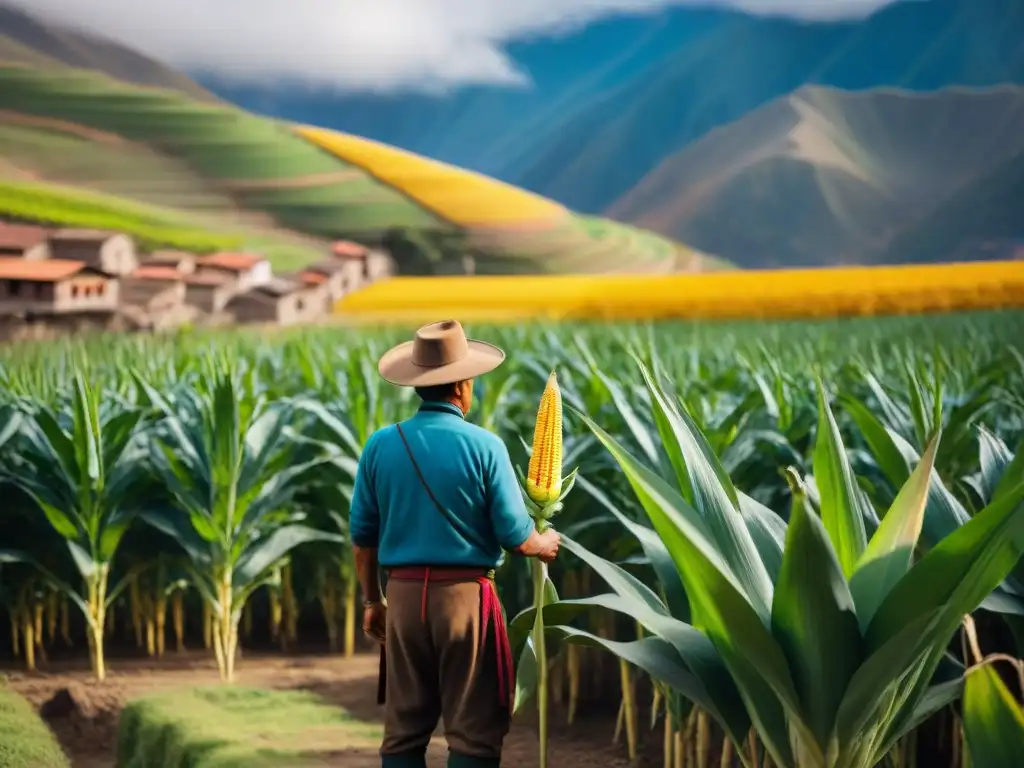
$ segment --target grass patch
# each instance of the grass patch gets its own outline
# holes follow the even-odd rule
[[[117,765],[121,768],[169,768],[186,765],[196,768],[256,768],[264,766],[300,766],[315,758],[351,748],[378,749],[381,733],[379,726],[354,719],[344,710],[327,704],[314,694],[300,691],[269,691],[232,686],[180,690],[139,699],[126,706],[121,715],[117,742]]]
[[[28,701],[9,688],[5,680],[0,677],[0,768],[68,768],[70,764],[52,733]]]

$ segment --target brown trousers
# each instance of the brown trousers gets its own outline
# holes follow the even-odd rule
[[[508,711],[499,700],[498,666],[493,629],[489,629],[486,638],[481,638],[481,585],[475,582],[430,581],[424,602],[424,585],[422,581],[388,579],[387,587],[386,660],[387,668],[384,735],[381,754],[395,754],[424,748],[430,740],[439,719],[443,720],[445,737],[450,750],[468,756],[487,758],[500,758],[503,741],[509,729]]]

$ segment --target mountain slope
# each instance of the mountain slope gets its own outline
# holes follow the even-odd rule
[[[803,88],[711,133],[662,163],[608,211],[613,217],[681,239],[747,267],[917,260],[921,258],[910,231],[928,232],[930,217],[948,204],[962,213],[944,213],[943,238],[931,238],[933,259],[951,259],[975,225],[981,201],[974,187],[989,190],[984,203],[1024,211],[1024,196],[991,177],[1005,175],[1004,164],[1024,152],[1024,88],[1006,86],[981,90],[953,88],[927,94],[890,90],[852,92],[815,87]]]
[[[1024,4],[1018,0],[904,0],[862,20],[813,23],[754,16],[723,8],[678,7],[647,16],[609,19],[572,35],[511,45],[510,54],[535,81],[532,89],[467,88],[442,96],[307,95],[226,87],[210,82],[207,86],[247,107],[279,116],[351,131],[483,172],[544,195],[581,212],[602,213],[662,160],[713,129],[741,118],[745,113],[810,83],[851,90],[890,87],[925,91],[952,85],[984,86],[1024,82]]]
[[[979,258],[1006,259],[1018,258],[1024,247],[1024,150],[958,191],[900,234],[889,247],[884,259],[891,261],[901,256],[906,260],[925,262],[945,259],[966,261]]]
[[[185,75],[121,45],[81,32],[65,28],[56,23],[33,17],[20,10],[0,4],[0,61],[25,64],[36,67],[66,66],[97,71],[125,81],[143,85],[175,89],[201,101],[217,100],[213,94]]]
[[[128,84],[95,72],[69,68],[0,64],[0,213],[69,225],[117,219],[150,244],[183,247],[185,243],[236,242],[265,251],[279,267],[295,267],[318,257],[330,239],[344,238],[386,247],[397,255],[400,272],[445,273],[463,270],[469,255],[477,272],[544,272],[669,271],[702,267],[700,255],[661,237],[608,221],[599,232],[558,204],[482,176],[349,136],[337,136],[343,151],[326,150],[297,127],[260,118],[223,103],[194,101],[178,91]],[[116,215],[120,199],[126,215]]]

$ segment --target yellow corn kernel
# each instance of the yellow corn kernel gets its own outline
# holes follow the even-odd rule
[[[532,453],[529,463],[526,485],[527,494],[532,501],[543,507],[557,500],[561,492],[562,482],[562,399],[555,372],[551,372],[541,399],[536,422]]]

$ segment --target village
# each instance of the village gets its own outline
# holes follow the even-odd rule
[[[0,221],[0,341],[40,338],[86,330],[133,331],[161,331],[190,326],[213,326],[245,324],[293,325],[327,319],[339,298],[394,273],[393,259],[386,252],[349,241],[334,242],[326,252],[323,259],[296,272],[275,274],[268,259],[255,252],[222,252],[202,255],[179,251],[158,250],[146,253],[128,233],[88,229],[52,229],[29,224]]]

